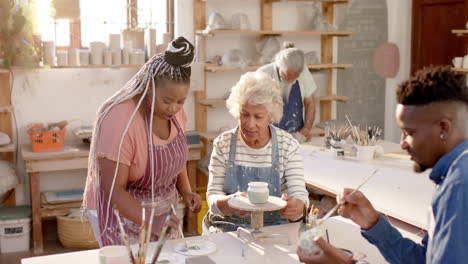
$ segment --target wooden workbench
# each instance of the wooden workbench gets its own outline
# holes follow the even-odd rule
[[[32,217],[33,247],[35,253],[41,253],[43,249],[42,218],[45,217],[67,215],[71,208],[80,208],[77,204],[73,206],[67,205],[54,205],[45,207],[41,205],[40,188],[40,172],[46,172],[79,169],[86,169],[88,165],[89,145],[83,144],[74,146],[65,146],[62,152],[42,152],[38,153],[32,152],[30,145],[23,145],[21,149],[23,158],[25,162],[26,171],[29,175],[31,204],[32,210]],[[196,163],[200,158],[200,154],[201,144],[189,145],[189,151],[187,168],[189,180],[192,190],[196,190]],[[186,219],[187,223],[186,228],[186,232],[192,234],[196,233],[197,227],[197,220],[196,215],[187,210]]]
[[[384,154],[368,163],[357,162],[356,157],[346,156],[343,160],[335,158],[333,151],[327,150],[323,147],[323,139],[315,138],[312,142],[301,146],[299,151],[304,159],[304,169],[306,185],[328,195],[333,196],[340,194],[345,187],[354,188],[360,184],[374,169],[379,168],[378,172],[361,190],[368,198],[379,212],[417,228],[427,230],[427,221],[428,211],[436,185],[428,178],[429,172],[419,173],[413,172],[413,163],[406,154],[401,152],[397,144],[387,142],[383,143]]]
[[[235,232],[220,233],[208,235],[201,237],[191,237],[186,239],[191,240],[207,240],[216,244],[216,251],[208,255],[215,263],[234,263],[238,264],[253,263],[273,264],[280,263],[299,263],[296,252],[299,238],[299,223],[293,223],[289,224],[279,225],[262,228],[262,232],[269,234],[281,234],[289,236],[290,245],[285,238],[265,239],[258,239],[248,242],[250,237],[243,232],[239,238]],[[387,263],[383,258],[377,248],[365,240],[360,233],[360,227],[346,219],[339,217],[332,217],[324,223],[323,228],[327,230],[329,240],[331,244],[339,248],[345,248],[352,251],[357,259],[362,254],[366,255],[365,260],[369,263]],[[87,250],[83,251],[22,259],[21,264],[60,264],[64,263],[71,264],[99,264],[98,250]],[[175,259],[170,263],[185,263],[186,256],[175,253],[174,248],[176,244],[181,242],[180,238],[179,240],[168,240],[163,247],[162,254],[168,254]],[[415,241],[419,242],[421,237],[416,234],[410,233],[403,230],[399,230],[406,237]],[[149,247],[149,254],[153,253],[157,242],[152,242]],[[137,244],[132,246],[134,253],[137,249]]]

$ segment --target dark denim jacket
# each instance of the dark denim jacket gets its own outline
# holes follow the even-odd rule
[[[362,230],[362,234],[368,241],[376,246],[388,262],[393,263],[468,263],[468,140],[465,140],[448,153],[438,160],[430,175],[430,179],[438,185],[433,197],[431,204],[434,216],[435,223],[433,236],[426,235],[422,240],[422,244],[418,244],[402,236],[395,228],[391,226],[383,216],[380,216],[378,223],[371,229],[366,231]]]

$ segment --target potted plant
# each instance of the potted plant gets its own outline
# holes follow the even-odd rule
[[[0,0],[0,16],[2,19],[0,23],[0,55],[3,59],[3,66],[9,68],[11,65],[19,63],[31,65],[37,65],[39,62],[38,53],[38,49],[35,43],[35,38],[33,32],[32,8],[25,9],[18,5],[15,0]]]

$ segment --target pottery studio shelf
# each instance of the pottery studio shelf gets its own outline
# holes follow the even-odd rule
[[[0,105],[0,113],[6,113],[11,112],[13,111],[13,107],[8,105]]]
[[[451,68],[452,71],[461,72],[468,73],[468,68]]]
[[[4,153],[13,152],[15,151],[15,147],[14,144],[10,144],[6,145],[0,146],[0,153]],[[0,105],[0,114],[3,113],[11,113],[13,112],[13,108],[12,106],[4,105]]]
[[[210,142],[213,142],[216,137],[222,133],[216,131],[214,132],[204,132],[200,133],[200,136],[201,138]],[[312,130],[312,135],[317,136],[321,136],[325,135],[325,130],[321,129],[322,128],[313,127]]]
[[[140,68],[144,65],[124,65],[116,66],[96,65],[88,65],[86,66],[40,66],[36,67],[20,66],[14,66],[10,67],[10,69],[15,70],[30,70],[55,69],[104,69],[108,68],[112,69],[129,68]]]
[[[328,96],[324,96],[320,97],[320,101],[335,101],[344,102],[349,100],[351,98],[346,96],[330,95],[326,95]]]
[[[222,106],[226,104],[226,100],[224,99],[201,99],[197,101],[200,104],[204,106],[210,107],[214,108],[212,107],[218,106]]]
[[[246,68],[237,67],[221,66],[214,64],[206,64],[205,67],[205,71],[208,72],[228,71],[237,70],[253,71],[257,70],[257,69],[262,66],[255,65],[251,66],[244,67]],[[338,69],[345,69],[353,67],[353,65],[351,64],[313,64],[307,66],[309,70],[319,70]]]
[[[218,34],[251,35],[272,35],[276,36],[283,35],[314,35],[327,36],[346,37],[354,34],[354,32],[348,31],[289,31],[267,30],[212,30],[208,31],[204,30],[197,30],[195,34],[207,37],[212,37]]]
[[[454,29],[453,28],[452,33],[457,35],[458,36],[468,36],[468,29]]]
[[[15,147],[14,144],[7,144],[9,145],[1,146],[0,147],[0,153],[4,153],[13,152],[15,151]]]
[[[350,0],[267,0],[264,2],[281,2],[279,1],[286,2],[319,2],[333,4],[344,4],[349,3]],[[201,2],[208,2],[211,0],[201,0]]]

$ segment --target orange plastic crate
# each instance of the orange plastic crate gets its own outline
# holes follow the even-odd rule
[[[65,129],[62,130],[41,132],[31,131],[29,133],[31,141],[32,151],[35,152],[45,152],[62,151],[64,146]]]

